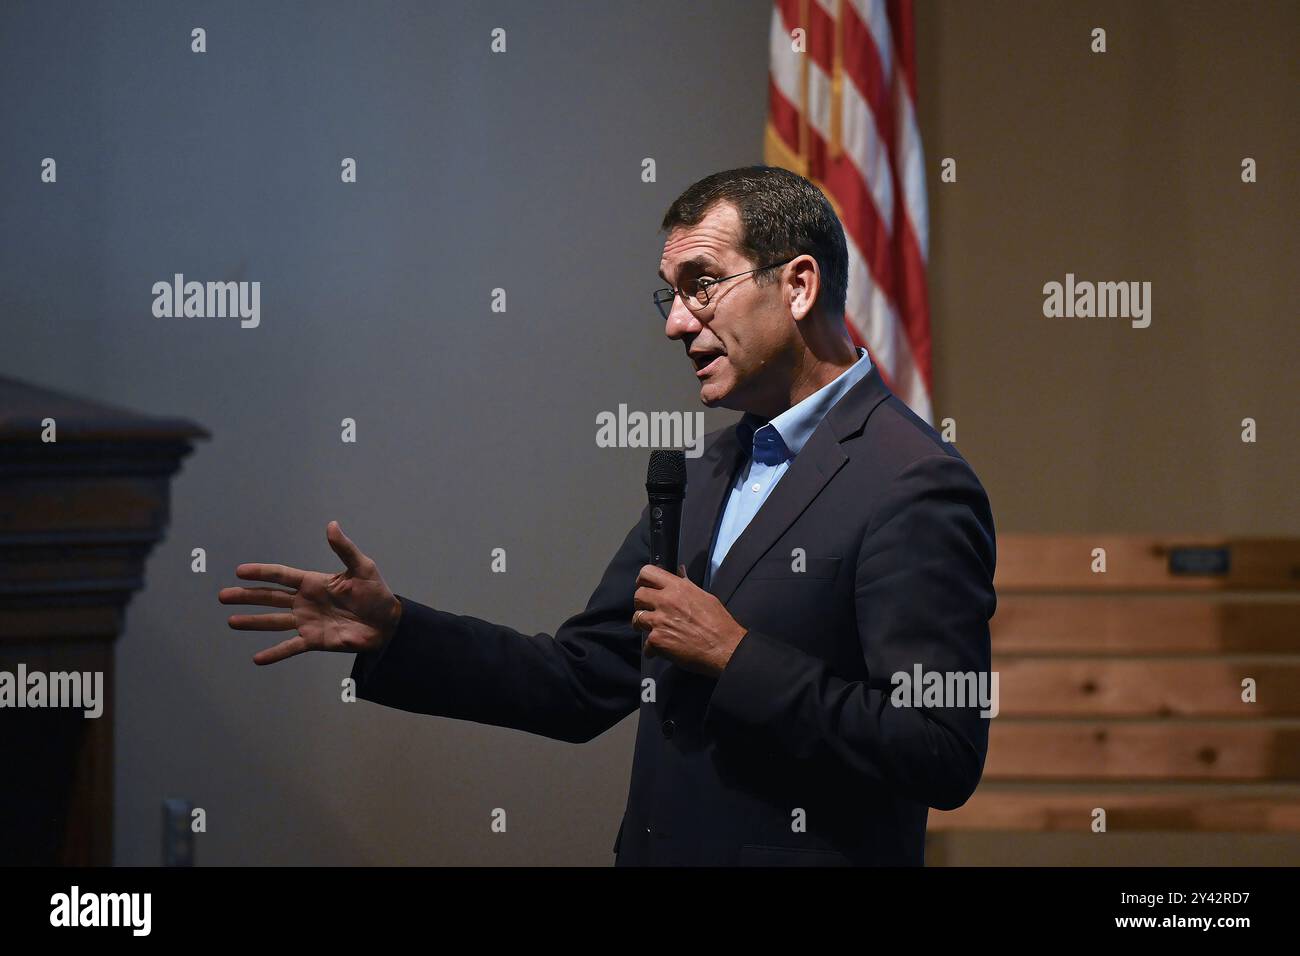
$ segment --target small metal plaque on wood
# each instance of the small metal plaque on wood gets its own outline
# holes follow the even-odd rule
[[[1170,548],[1168,560],[1169,572],[1174,575],[1225,576],[1229,573],[1230,563],[1230,549],[1226,547],[1204,547],[1187,546]]]

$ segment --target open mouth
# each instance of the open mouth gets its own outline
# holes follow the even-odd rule
[[[724,353],[707,353],[699,356],[692,356],[692,359],[696,366],[697,370],[697,377],[703,378],[715,371],[720,359],[724,357]]]

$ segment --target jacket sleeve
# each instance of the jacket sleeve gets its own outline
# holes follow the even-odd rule
[[[734,735],[778,749],[797,758],[830,759],[860,780],[884,784],[928,806],[946,810],[962,806],[978,785],[987,751],[988,717],[981,717],[977,692],[961,706],[897,706],[891,701],[895,674],[929,673],[974,675],[973,680],[991,681],[989,621],[997,605],[993,582],[996,555],[994,529],[988,498],[967,462],[945,454],[912,461],[891,483],[871,517],[857,558],[855,582],[856,625],[869,679],[849,682],[830,672],[824,661],[755,628],[746,633],[719,678],[710,700],[705,723],[721,744]]]
[[[553,637],[544,633],[529,635],[473,617],[439,611],[399,595],[403,610],[396,632],[381,650],[357,654],[351,674],[361,699],[412,712],[454,718],[517,729],[569,742],[584,742],[597,736],[639,707],[642,638],[631,626],[636,577],[641,567],[649,562],[648,509],[643,510],[640,522],[631,529],[583,611],[568,619]]]

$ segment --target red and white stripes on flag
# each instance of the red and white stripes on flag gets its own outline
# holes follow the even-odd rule
[[[793,170],[814,182],[829,199],[845,228],[849,257],[846,320],[853,339],[867,350],[889,386],[919,416],[932,424],[929,314],[925,278],[928,249],[928,213],[923,154],[915,112],[916,81],[912,0],[775,0],[770,36],[769,113],[765,136],[765,163]]]

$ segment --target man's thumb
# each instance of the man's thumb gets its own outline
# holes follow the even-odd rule
[[[327,526],[327,540],[332,549],[343,562],[349,571],[357,572],[364,557],[357,547],[343,532],[337,521],[331,521]]]

